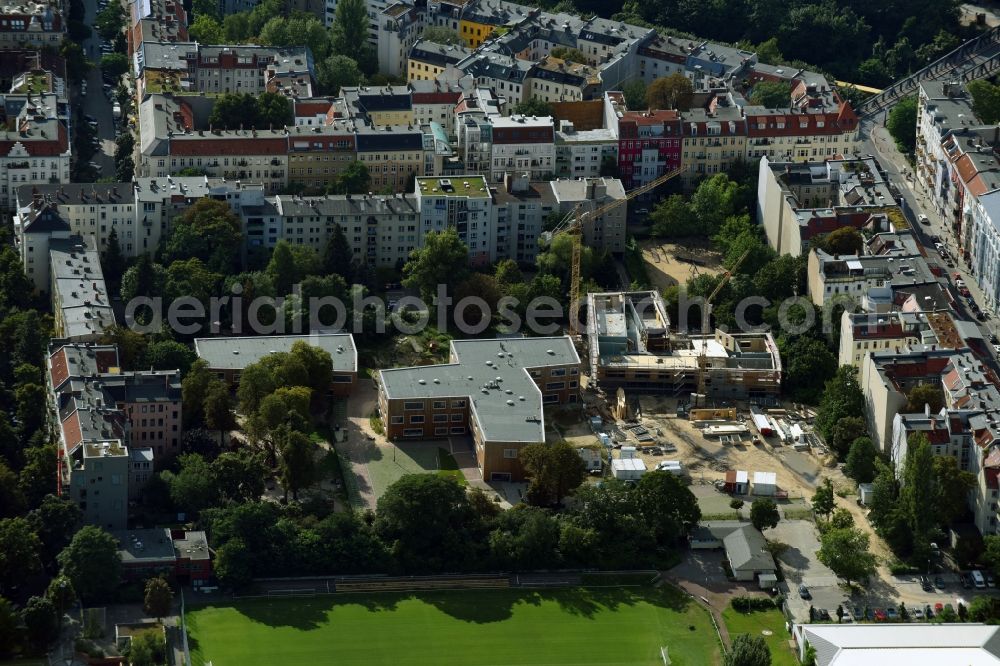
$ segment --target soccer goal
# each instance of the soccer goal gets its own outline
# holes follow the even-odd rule
[[[660,648],[661,657],[663,661],[664,666],[670,666],[671,662],[668,653],[668,647],[665,646]]]

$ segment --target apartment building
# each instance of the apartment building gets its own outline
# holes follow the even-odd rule
[[[860,121],[850,104],[842,99],[821,74],[799,71],[787,81],[793,85],[789,108],[766,109],[759,106],[747,106],[743,109],[747,125],[746,158],[751,159],[766,157],[771,161],[788,162],[814,162],[837,157],[851,156],[858,152],[860,137]]]
[[[809,252],[807,271],[807,281],[809,294],[813,303],[820,307],[839,301],[861,303],[870,290],[877,288],[890,288],[894,286],[907,286],[936,283],[937,277],[920,254],[885,256],[854,255],[838,256],[831,255],[820,249],[814,249]]]
[[[433,81],[450,68],[468,57],[473,51],[461,45],[448,45],[440,44],[426,40],[419,40],[414,43],[409,52],[407,58],[406,77],[408,82],[421,81]]]
[[[51,275],[47,290],[51,293],[55,335],[72,341],[95,342],[102,336],[105,330],[115,324],[115,318],[101,268],[99,255],[94,248],[92,239],[71,236],[66,238],[52,238],[49,242],[49,260]]]
[[[978,349],[987,353],[982,335],[974,323],[957,319],[951,310],[926,311],[905,311],[898,310],[886,312],[843,313],[840,322],[839,365],[851,365],[861,370],[866,354],[882,351],[901,353],[908,351],[933,348],[940,349]]]
[[[234,93],[258,95],[265,92],[280,93],[293,98],[308,98],[313,96],[312,87],[315,76],[315,69],[311,53],[307,47],[279,47],[248,45],[201,45],[195,42],[164,42],[147,40],[138,45],[135,59],[137,99],[142,101],[146,95],[158,93]]]
[[[497,238],[491,193],[486,181],[482,176],[461,176],[452,178],[417,178],[415,195],[420,213],[420,222],[418,233],[423,236],[430,231],[440,232],[452,226],[469,249],[469,263],[474,266],[485,266],[495,261],[497,254]]]
[[[527,445],[545,443],[544,407],[576,404],[579,400],[580,360],[569,337],[561,337],[478,340],[453,340],[450,344],[450,356],[448,364],[380,370],[377,375],[379,412],[389,440],[428,439],[471,434],[480,472],[486,481],[522,481],[525,474],[518,454]]]
[[[545,56],[530,69],[527,79],[528,95],[532,98],[550,102],[580,101],[593,99],[601,95],[602,82],[598,69],[589,65],[573,62],[551,56]]]
[[[638,48],[637,55],[639,75],[645,83],[649,84],[655,79],[679,72],[691,79],[696,91],[710,90],[718,87],[725,80],[740,77],[750,72],[757,62],[757,56],[752,52],[719,44],[655,33]]]
[[[199,358],[206,362],[208,369],[233,388],[238,386],[242,372],[250,365],[260,361],[270,354],[291,352],[296,344],[304,344],[327,352],[331,359],[331,383],[328,390],[331,395],[342,398],[347,397],[356,383],[358,371],[357,353],[352,334],[314,334],[304,335],[202,338],[195,339],[195,350]]]
[[[0,8],[0,51],[47,47],[56,51],[66,31],[63,18],[64,6],[61,2],[38,2],[26,0],[19,4],[7,4]]]
[[[498,27],[507,30],[513,28],[523,21],[528,15],[537,11],[527,7],[502,0],[472,0],[463,6],[459,23],[458,33],[470,49],[474,49],[482,45],[493,33]]]
[[[187,31],[188,19],[183,3],[176,0],[129,0],[128,5],[128,17],[126,33],[128,56],[133,57],[144,42],[184,43],[190,39]]]
[[[535,266],[536,257],[541,250],[539,242],[548,216],[555,211],[561,210],[554,194],[551,182],[532,182],[526,176],[507,173],[504,182],[491,191],[496,216],[497,260],[509,258],[521,265]]]
[[[625,252],[627,239],[626,227],[627,209],[625,202],[625,191],[621,181],[617,179],[599,177],[584,179],[559,179],[549,182],[559,211],[566,214],[578,210],[584,221],[581,228],[583,244],[598,251],[605,251],[620,255]],[[615,201],[621,202],[615,208],[597,217],[587,214]]]
[[[0,94],[0,209],[9,211],[13,208],[16,188],[24,184],[70,183],[71,144],[69,129],[69,110],[64,89],[61,95],[50,92],[36,93],[32,84],[27,92]],[[27,73],[34,77],[38,73]]]
[[[372,24],[375,30],[374,44],[380,71],[391,76],[399,77],[408,74],[408,57],[413,47],[420,39],[424,23],[424,11],[410,2],[395,2],[377,12]]]
[[[700,108],[680,113],[682,164],[685,170],[681,177],[685,186],[692,187],[700,179],[726,171],[738,161],[743,159],[747,142],[747,123],[740,108],[730,103],[729,96],[715,96],[707,109]]]
[[[847,225],[860,229],[872,223],[879,231],[906,229],[907,223],[896,203],[895,194],[889,183],[884,180],[873,159],[867,158],[836,159],[809,163],[773,163],[764,156],[761,161],[758,179],[757,219],[763,226],[770,246],[780,254],[798,255],[807,250],[810,241]]]
[[[373,189],[383,190],[389,188],[396,192],[406,192],[412,185],[413,179],[427,175],[428,165],[425,156],[425,139],[422,130],[409,125],[389,126],[357,126],[355,141],[358,161],[362,162],[368,169]]]
[[[609,111],[606,115],[610,120],[608,126],[618,139],[618,168],[621,179],[628,190],[643,186],[655,179],[680,167],[682,163],[682,147],[683,141],[680,114],[673,110],[629,111],[624,108],[624,97],[619,93],[608,93],[605,97],[605,104]]]
[[[506,172],[527,173],[532,180],[548,180],[556,169],[553,119],[549,116],[540,118],[517,115],[508,117],[493,116],[488,119],[491,130],[490,145],[490,177],[492,182],[501,182]]]
[[[587,295],[587,324],[591,378],[606,391],[620,387],[634,391],[667,393],[678,397],[703,390],[709,396],[722,399],[762,399],[776,396],[780,390],[782,363],[776,344],[769,333],[732,335],[717,329],[712,336],[669,336],[671,322],[661,296],[656,291],[591,293]]]
[[[370,125],[379,126],[413,125],[415,118],[413,110],[413,94],[410,86],[392,86],[376,87],[363,86],[341,88],[340,95],[349,118],[359,119]]]
[[[181,390],[179,373],[175,371],[124,372],[119,369],[117,349],[114,345],[74,343],[61,338],[50,342],[47,364],[47,379],[53,413],[59,435],[58,488],[60,493],[78,504],[84,514],[84,522],[110,529],[125,529],[128,501],[137,497],[142,485],[151,473],[150,464],[179,452],[182,430]]]
[[[965,138],[975,137],[981,133],[976,130],[992,130],[979,121],[973,110],[971,96],[962,83],[955,81],[926,81],[919,84],[916,141],[914,154],[916,183],[927,194],[938,213],[955,224],[961,224],[961,216],[963,188],[958,185],[957,167],[945,147],[953,136],[960,146]]]
[[[532,61],[523,60],[511,55],[497,43],[492,43],[486,47],[477,50],[454,66],[455,74],[451,74],[451,67],[441,76],[452,76],[459,79],[462,75],[471,76],[475,85],[491,89],[498,98],[503,97],[512,106],[530,98],[528,76],[533,65]]]
[[[412,93],[412,106],[415,125],[422,127],[431,123],[439,124],[450,138],[455,136],[455,109],[464,94],[472,89],[471,78],[467,77],[455,82],[432,80],[414,80],[409,83]]]
[[[619,140],[613,130],[604,128],[585,130],[577,130],[570,120],[559,120],[559,128],[555,133],[555,142],[556,160],[555,175],[559,178],[592,178],[601,176],[607,169],[607,165],[612,165],[612,172],[618,172]]]
[[[290,183],[301,185],[304,193],[313,194],[322,193],[326,187],[333,183],[341,172],[357,159],[357,150],[355,128],[353,121],[338,121],[329,124],[308,126],[300,125],[288,128],[288,159],[289,169],[288,178]]]

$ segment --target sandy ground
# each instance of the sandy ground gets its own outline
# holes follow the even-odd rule
[[[713,275],[722,272],[721,255],[710,248],[710,244],[707,240],[699,239],[689,242],[677,243],[648,240],[641,243],[643,257],[646,263],[647,271],[654,287],[661,291],[667,287],[686,282],[697,275],[703,273]],[[695,257],[704,264],[697,266],[681,259],[690,256]]]

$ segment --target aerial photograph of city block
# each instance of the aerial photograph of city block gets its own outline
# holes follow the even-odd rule
[[[0,0],[0,666],[839,666],[996,666],[1000,652],[1000,2],[941,0],[540,0],[532,5],[503,0]]]

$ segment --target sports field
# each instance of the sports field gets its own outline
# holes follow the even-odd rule
[[[720,650],[708,613],[671,588],[578,588],[549,590],[504,589],[410,593],[344,594],[306,598],[251,601],[189,609],[186,618],[194,666],[272,666],[276,664],[301,664],[469,666],[662,666],[660,646],[667,646],[673,666],[718,664]]]

